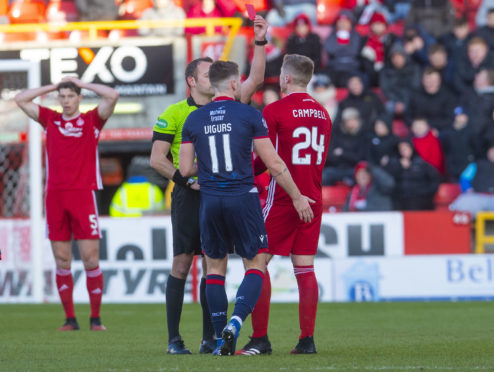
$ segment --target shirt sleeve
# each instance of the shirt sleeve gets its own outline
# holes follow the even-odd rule
[[[190,130],[190,116],[192,115],[189,115],[184,124],[182,130],[182,142],[180,143],[192,143],[192,136]]]
[[[54,111],[50,109],[43,106],[39,105],[39,116],[38,121],[41,125],[42,127],[46,129],[49,122],[54,120],[53,119],[53,115]]]
[[[274,109],[273,105],[268,105],[263,111],[263,115],[267,125],[269,137],[274,146],[276,138],[277,128],[276,122],[277,124],[276,118],[274,114]]]
[[[153,128],[153,132],[161,134],[165,134],[175,136],[177,131],[178,125],[174,108],[174,106],[169,106],[164,112],[159,115],[155,124]]]
[[[268,137],[268,127],[266,122],[264,118],[261,113],[254,109],[256,114],[253,123],[253,138],[261,138]]]
[[[95,124],[94,124],[97,129],[101,130],[104,126],[107,120],[105,119],[103,119],[99,116],[98,109],[96,106],[95,108],[89,111],[88,114],[89,115],[91,116],[94,121]]]

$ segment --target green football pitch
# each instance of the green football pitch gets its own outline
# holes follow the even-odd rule
[[[433,302],[429,303],[325,303],[319,305],[315,339],[318,351],[317,355],[289,355],[296,342],[298,334],[298,313],[296,304],[272,304],[269,336],[273,346],[273,355],[250,357],[245,356],[219,357],[197,354],[202,328],[199,304],[184,305],[181,330],[184,340],[194,354],[175,356],[166,354],[166,333],[164,305],[135,305],[121,304],[103,305],[102,318],[108,330],[104,332],[89,332],[88,327],[89,305],[76,305],[81,330],[76,332],[57,332],[56,328],[63,324],[63,314],[60,305],[0,305],[0,371],[233,371],[255,372],[260,371],[494,371],[494,302]],[[250,333],[250,318],[241,331],[238,347],[245,344]]]

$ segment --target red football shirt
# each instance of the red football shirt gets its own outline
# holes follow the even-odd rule
[[[322,203],[321,187],[322,171],[324,167],[330,140],[332,123],[328,113],[316,100],[306,93],[301,92],[291,94],[280,100],[269,105],[264,109],[263,114],[268,126],[269,136],[276,150],[287,166],[295,182],[302,194],[313,199],[318,203]],[[275,203],[291,203],[291,199],[281,187],[276,185],[274,178],[269,186],[268,199],[273,198]]]
[[[99,160],[97,146],[100,132],[106,122],[99,117],[97,108],[82,114],[70,120],[65,120],[62,114],[45,107],[39,105],[39,122],[46,131],[46,155],[47,189],[89,189],[94,190],[102,188],[102,183],[99,166]]]

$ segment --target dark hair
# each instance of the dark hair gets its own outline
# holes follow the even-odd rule
[[[424,68],[422,76],[434,74],[436,74],[437,73],[442,79],[442,77],[439,71],[433,67],[432,66],[428,66]]]
[[[446,49],[442,44],[436,43],[430,46],[428,50],[428,55],[430,55],[434,54],[438,52],[447,53]]]
[[[210,82],[213,87],[217,87],[219,83],[231,77],[239,74],[238,66],[235,62],[227,61],[215,61],[210,67],[209,74],[209,78]]]
[[[467,25],[468,25],[468,20],[466,18],[462,17],[458,18],[455,18],[453,21],[453,28],[460,27]]]
[[[197,68],[200,63],[205,62],[209,63],[213,63],[213,60],[209,57],[202,57],[204,58],[199,58],[192,61],[188,64],[185,70],[185,79],[188,86],[190,87],[188,80],[188,77],[194,77],[194,79],[197,79]]]
[[[57,87],[57,90],[60,94],[60,90],[63,89],[68,89],[73,91],[78,95],[82,94],[81,93],[81,88],[79,87],[71,81],[65,81],[60,83],[59,83]]]
[[[487,10],[487,14],[489,14],[494,13],[494,7],[492,7]]]
[[[307,86],[312,78],[314,70],[314,62],[308,57],[302,55],[296,54],[288,54],[284,56],[282,68],[289,74],[290,73],[293,84],[299,86]]]

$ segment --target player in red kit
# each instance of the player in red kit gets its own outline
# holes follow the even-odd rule
[[[86,279],[91,309],[90,330],[105,330],[100,319],[100,309],[103,290],[103,276],[99,266],[99,247],[100,231],[94,190],[103,188],[99,168],[97,145],[100,133],[106,121],[112,114],[118,98],[118,91],[104,85],[85,83],[73,77],[66,77],[57,85],[50,85],[23,91],[15,97],[16,103],[28,116],[42,125],[46,134],[46,196],[45,203],[46,209],[47,231],[51,244],[56,263],[56,280],[57,286],[66,317],[66,322],[59,330],[64,331],[80,329],[75,314],[72,294],[74,285],[71,270],[71,241],[72,237],[76,240],[86,272]],[[97,107],[85,113],[79,113],[79,105],[82,99],[81,89],[88,89],[102,98]],[[62,114],[32,102],[37,97],[57,90],[58,100],[62,108]]]
[[[266,205],[263,210],[269,246],[268,263],[273,255],[291,256],[299,291],[299,319],[301,332],[298,343],[290,353],[295,354],[307,354],[316,352],[313,338],[318,298],[318,287],[314,271],[314,258],[317,251],[322,215],[322,173],[329,145],[332,125],[329,115],[322,105],[306,93],[308,84],[312,77],[314,65],[311,59],[300,55],[285,55],[281,70],[280,81],[281,91],[286,94],[284,98],[265,107],[263,114],[268,126],[269,136],[280,157],[284,160],[302,194],[316,201],[311,205],[315,218],[309,223],[300,222],[298,215],[291,210],[290,198],[276,182],[275,178],[271,178]],[[252,314],[253,334],[249,343],[236,353],[244,355],[270,354],[272,350],[267,334],[271,288],[269,273],[266,269],[262,292]],[[256,169],[264,168],[256,159]]]

